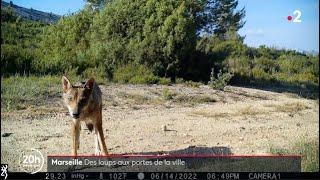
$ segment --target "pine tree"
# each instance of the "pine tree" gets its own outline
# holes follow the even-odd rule
[[[205,27],[205,32],[206,32],[210,34],[214,34],[218,37],[222,39],[228,39],[230,32],[236,32],[245,25],[245,21],[242,20],[245,16],[245,9],[243,8],[240,10],[236,10],[236,9],[238,5],[238,0],[208,0],[206,9],[208,18],[207,23]]]

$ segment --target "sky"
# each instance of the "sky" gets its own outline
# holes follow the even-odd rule
[[[246,35],[244,42],[250,46],[258,47],[260,45],[264,44],[270,47],[274,47],[299,50],[311,51],[315,51],[319,52],[319,0],[239,0],[239,8],[245,7],[246,11],[246,18],[245,16],[246,23],[244,27],[239,30],[239,35]],[[302,21],[299,23],[292,22],[293,18],[290,22],[287,18],[289,15],[295,18],[294,11],[298,9],[301,13],[300,20]]]
[[[42,11],[47,12],[51,12],[55,14],[61,15],[65,15],[69,13],[75,12],[82,9],[83,8],[85,4],[85,0],[11,0],[13,3],[14,4],[27,8],[31,8]],[[10,0],[4,0],[6,2],[10,2]]]
[[[239,30],[239,34],[246,37],[244,43],[253,47],[257,47],[261,45],[265,45],[269,47],[292,49],[300,51],[314,51],[319,52],[319,0],[239,0],[238,9],[245,7],[246,11],[246,15],[245,19],[246,23],[243,28]],[[12,0],[14,4],[28,8],[32,8],[46,12],[51,12],[59,15],[63,15],[81,10],[85,4],[85,0]],[[296,16],[293,12],[298,9],[301,13],[300,18],[301,22],[293,22]],[[287,16],[292,16],[292,20],[288,22]]]

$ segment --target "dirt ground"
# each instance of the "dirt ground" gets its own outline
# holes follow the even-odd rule
[[[219,154],[268,154],[271,148],[290,148],[295,143],[304,139],[317,139],[319,132],[319,101],[302,98],[294,94],[273,92],[253,89],[228,86],[225,91],[212,90],[209,86],[191,87],[184,85],[167,86],[163,85],[113,85],[100,86],[103,93],[103,127],[109,152],[114,154],[127,153],[169,153],[180,152],[189,147],[197,147],[213,149],[212,153]],[[47,106],[33,107],[23,110],[11,112],[1,112],[1,163],[9,164],[10,171],[21,171],[18,158],[25,149],[34,148],[40,150],[45,157],[49,154],[71,154],[71,140],[70,125],[72,121],[62,103],[61,98],[52,98]],[[90,133],[82,123],[79,154],[94,154],[94,147],[93,134]],[[46,162],[43,170],[46,171]]]

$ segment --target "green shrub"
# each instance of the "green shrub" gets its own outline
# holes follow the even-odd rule
[[[197,104],[206,103],[216,102],[216,99],[213,98],[209,96],[205,95],[198,95],[192,96],[188,95],[184,95],[180,94],[182,95],[177,95],[175,99],[174,98],[174,102],[180,103],[183,104],[189,104],[193,105]]]
[[[227,62],[226,60],[225,64],[228,68],[228,71],[233,73],[235,74],[239,74],[241,76],[245,76],[250,77],[251,75],[251,67],[253,63],[251,59],[248,57],[240,56],[242,57],[235,57],[227,59]]]
[[[158,78],[152,74],[153,75],[147,75],[135,76],[129,80],[129,83],[134,84],[156,84],[158,82]]]
[[[271,79],[271,75],[266,72],[262,69],[258,67],[254,67],[252,70],[252,76],[256,79],[260,79],[267,80]]]
[[[142,84],[154,84],[158,82],[158,77],[155,76],[150,69],[143,65],[139,65],[131,64],[132,63],[120,67],[115,70],[113,79],[115,82],[122,83]]]
[[[271,153],[276,154],[284,155],[285,154],[297,154],[302,155],[302,160],[301,164],[302,172],[318,172],[319,170],[319,141],[317,140],[310,141],[308,140],[302,140],[298,142],[291,148],[290,149],[276,148],[271,147],[270,150]]]
[[[162,85],[169,85],[171,82],[170,78],[159,78],[159,82],[158,83]]]
[[[184,84],[189,87],[195,87],[197,88],[203,83],[191,81],[185,81]]]
[[[176,78],[176,84],[181,84],[185,82],[183,78]]]
[[[277,61],[278,60],[270,59],[265,57],[261,57],[259,58],[255,58],[253,59],[254,63],[254,66],[257,68],[262,69],[262,70],[270,75],[271,75],[279,71],[279,67]]]
[[[61,76],[46,76],[40,77],[32,76],[26,77],[28,76],[12,76],[8,78],[1,78],[1,110],[7,111],[20,109],[24,109],[31,105],[43,105],[49,102],[47,99],[53,98],[57,98],[60,96],[61,84]]]
[[[83,74],[84,78],[91,78],[91,77],[95,78],[95,81],[99,84],[104,84],[106,79],[105,76],[105,70],[103,66],[98,66],[100,67],[93,68],[89,68],[85,70]]]
[[[167,88],[166,87],[163,91],[163,98],[166,100],[172,100],[175,95],[175,93],[173,93]]]
[[[215,89],[224,90],[225,87],[233,76],[233,74],[229,73],[230,72],[222,73],[221,69],[217,76],[217,79],[214,75],[214,71],[213,67],[211,73],[210,77],[210,81],[208,83],[211,87]]]
[[[72,83],[79,81],[80,81],[84,80],[79,76],[77,75],[78,69],[79,68],[70,68],[66,70],[65,71],[63,75],[67,77],[71,82]]]

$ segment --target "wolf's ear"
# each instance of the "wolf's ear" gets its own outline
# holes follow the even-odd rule
[[[93,89],[94,82],[95,82],[94,78],[91,78],[85,83],[84,88]]]
[[[64,76],[62,76],[62,84],[63,92],[66,92],[70,87],[71,89],[71,84],[68,78]]]

